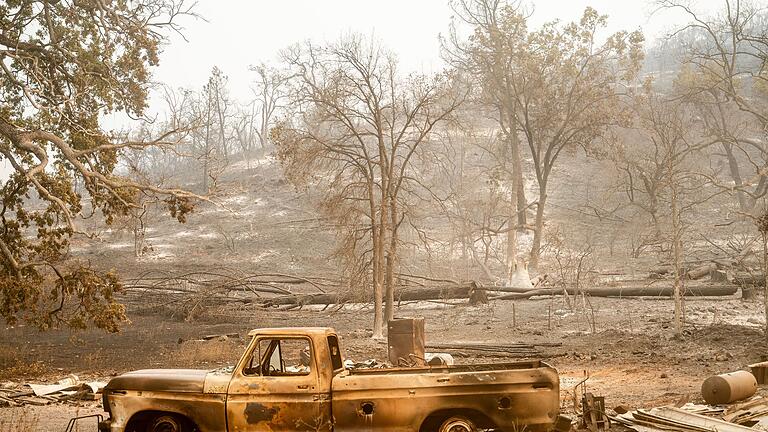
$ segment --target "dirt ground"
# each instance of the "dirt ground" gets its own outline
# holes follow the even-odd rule
[[[740,369],[753,362],[764,360],[767,352],[762,331],[762,304],[734,298],[691,298],[687,302],[687,323],[683,338],[675,337],[672,323],[673,303],[667,299],[574,299],[570,309],[563,298],[516,301],[498,301],[479,306],[421,303],[403,305],[396,311],[399,317],[425,317],[428,342],[486,341],[491,342],[561,343],[561,346],[542,348],[540,356],[561,372],[561,405],[564,412],[573,412],[573,386],[588,374],[587,388],[595,394],[606,396],[606,406],[651,407],[687,399],[698,402],[701,382],[710,375]],[[243,336],[252,328],[278,326],[333,326],[342,336],[346,357],[356,360],[386,357],[386,345],[370,338],[370,310],[349,307],[339,310],[315,310],[279,311],[254,308],[212,312],[201,321],[187,322],[164,315],[135,315],[121,333],[112,335],[97,331],[40,333],[25,326],[7,327],[0,334],[0,384],[49,382],[71,373],[83,378],[107,380],[112,376],[132,369],[174,367],[212,368],[234,363],[245,344],[245,338],[234,338],[224,341],[193,342],[205,335],[237,332]],[[83,402],[70,405],[29,406],[22,408],[0,408],[0,431],[63,431],[70,416],[101,412],[98,402]],[[509,360],[502,358],[457,357],[457,362],[472,363]],[[92,422],[83,424],[79,430],[95,430]]]

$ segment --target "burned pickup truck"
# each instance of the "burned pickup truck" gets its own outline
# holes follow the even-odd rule
[[[252,338],[244,354],[231,372],[221,373],[196,370],[145,370],[132,372],[113,378],[103,391],[103,405],[110,418],[98,424],[101,432],[273,431],[381,431],[468,432],[483,429],[506,431],[546,431],[552,427],[559,413],[559,379],[555,369],[539,361],[530,361],[501,364],[346,370],[336,334],[331,328],[276,328],[255,330],[249,333]]]

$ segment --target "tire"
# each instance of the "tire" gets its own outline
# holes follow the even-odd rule
[[[477,432],[477,428],[473,421],[466,417],[462,416],[452,416],[444,421],[439,428],[437,432]]]
[[[162,414],[164,415],[159,415],[151,419],[145,432],[190,432],[192,429],[188,426],[188,422],[184,419],[178,416],[169,414]]]

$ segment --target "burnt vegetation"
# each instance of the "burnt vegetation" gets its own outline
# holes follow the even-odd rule
[[[6,168],[0,180],[0,314],[9,325],[26,322],[42,329],[95,327],[117,333],[130,316],[165,311],[188,321],[211,315],[216,307],[297,309],[310,304],[339,309],[346,303],[368,304],[373,337],[380,337],[401,302],[470,299],[472,303],[560,295],[569,306],[623,288],[675,298],[674,329],[681,336],[686,329],[685,294],[731,293],[743,285],[746,297],[765,284],[768,173],[767,110],[768,14],[758,3],[725,0],[719,9],[705,15],[682,2],[659,0],[656,9],[681,13],[687,21],[666,37],[648,42],[636,29],[607,33],[608,17],[589,7],[572,22],[552,22],[533,27],[526,4],[494,0],[454,0],[454,16],[440,40],[444,69],[432,74],[406,72],[384,42],[368,35],[347,34],[331,42],[307,41],[284,48],[278,59],[253,59],[251,94],[232,94],[226,72],[216,66],[197,89],[150,82],[153,68],[161,61],[160,46],[189,19],[196,19],[194,7],[182,1],[146,0],[129,2],[9,0],[0,5],[0,161]],[[107,130],[103,118],[117,113],[126,117],[123,130]],[[146,119],[150,94],[162,115]],[[716,281],[705,286],[695,281],[712,275]]]

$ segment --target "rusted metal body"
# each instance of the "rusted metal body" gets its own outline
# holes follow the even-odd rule
[[[425,362],[425,327],[423,318],[399,318],[388,321],[388,355],[390,363],[397,366],[423,366]]]
[[[758,385],[763,385],[768,383],[768,362],[762,362],[749,365],[752,373],[755,377]]]
[[[251,342],[231,375],[191,370],[154,370],[133,372],[114,378],[104,390],[104,405],[111,418],[100,424],[100,430],[114,432],[151,430],[152,421],[163,415],[178,418],[184,426],[204,432],[223,431],[438,431],[446,421],[463,422],[466,418],[479,427],[510,431],[523,427],[533,432],[550,430],[559,415],[559,380],[556,370],[538,361],[520,362],[503,364],[382,369],[349,371],[344,369],[335,331],[327,328],[254,329]],[[310,348],[309,364],[297,368],[285,367],[284,341],[307,343]]]
[[[606,413],[604,397],[595,396],[589,392],[585,392],[582,398],[582,429],[586,429],[592,432],[602,432],[610,429],[610,420]]]
[[[755,394],[757,390],[757,382],[755,377],[752,373],[744,371],[738,371],[708,377],[702,384],[702,396],[708,404],[725,404],[748,398]]]

